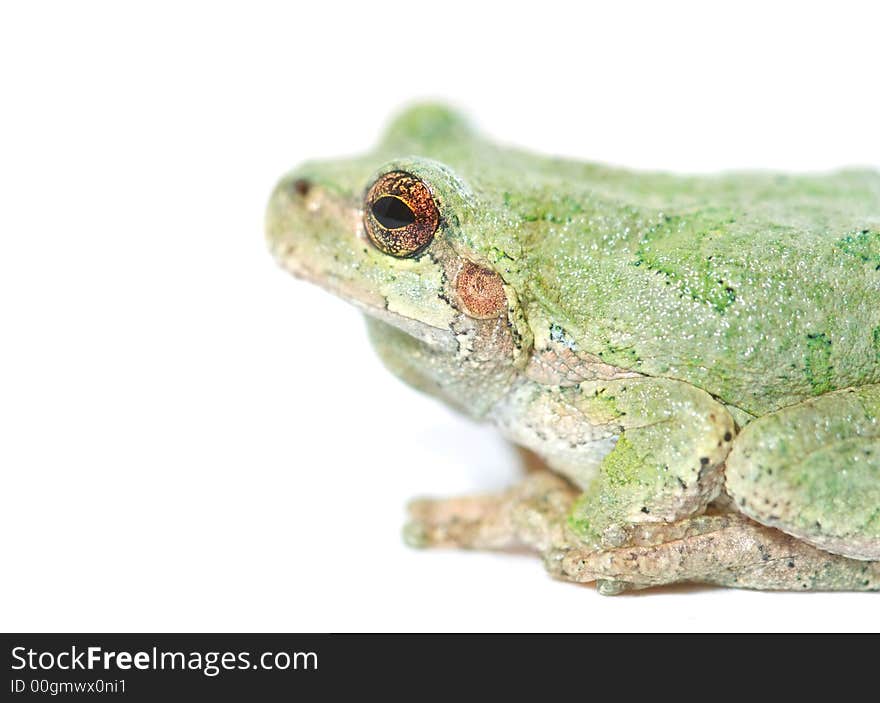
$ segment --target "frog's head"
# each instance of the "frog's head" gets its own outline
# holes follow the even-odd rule
[[[297,276],[313,282],[359,307],[368,316],[370,335],[385,363],[405,380],[448,401],[474,415],[482,415],[525,361],[532,340],[519,307],[517,292],[504,276],[513,261],[510,234],[504,232],[503,214],[473,186],[455,165],[469,163],[479,139],[458,115],[438,106],[419,106],[404,113],[392,125],[376,150],[360,158],[307,163],[282,179],[272,195],[267,214],[267,234],[270,247],[281,264]]]

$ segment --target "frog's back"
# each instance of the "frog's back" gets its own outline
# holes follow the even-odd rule
[[[519,267],[533,323],[559,325],[581,350],[599,355],[605,362],[644,373],[685,380],[755,415],[839,388],[880,382],[880,173],[853,170],[824,175],[735,174],[700,178],[630,172],[558,161],[556,169],[544,167],[539,186],[514,203],[525,265]]]
[[[469,249],[480,251],[519,292],[537,339],[547,339],[551,327],[579,350],[600,356],[607,363],[646,374],[684,380],[756,415],[839,388],[880,382],[880,172],[853,169],[825,175],[741,174],[695,177],[636,172],[594,164],[538,156],[497,146],[479,137],[460,116],[442,107],[429,105],[413,108],[390,127],[382,146],[389,154],[417,154],[442,161],[458,172],[484,208],[457,231]]]

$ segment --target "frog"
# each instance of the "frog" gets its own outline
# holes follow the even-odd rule
[[[531,548],[555,578],[594,585],[603,596],[682,583],[766,590],[813,591],[877,591],[880,587],[880,173],[867,167],[800,174],[765,171],[694,174],[640,170],[528,152],[491,141],[456,108],[421,102],[398,113],[373,149],[352,157],[308,161],[283,176],[269,198],[265,234],[271,252],[283,268],[349,302],[363,313],[370,343],[392,374],[475,421],[491,424],[527,458],[523,479],[501,492],[411,501],[403,538],[412,546],[496,550]]]

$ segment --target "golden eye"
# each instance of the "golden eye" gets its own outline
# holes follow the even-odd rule
[[[371,242],[382,252],[398,258],[412,257],[424,250],[430,243],[439,224],[439,212],[428,188],[421,180],[411,174],[401,171],[394,171],[381,176],[371,187],[366,196],[364,212],[364,224]]]

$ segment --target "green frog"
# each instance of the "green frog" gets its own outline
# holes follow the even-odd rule
[[[386,366],[401,379],[479,421],[489,422],[533,459],[521,482],[500,494],[415,500],[404,533],[410,545],[495,549],[524,545],[538,551],[552,575],[577,582],[595,582],[603,595],[682,581],[775,590],[880,590],[880,173],[854,169],[819,175],[744,173],[696,176],[643,172],[534,154],[493,144],[450,108],[429,104],[413,106],[394,119],[376,148],[360,157],[305,163],[279,181],[268,206],[266,238],[280,265],[356,305],[365,315],[370,340]]]

